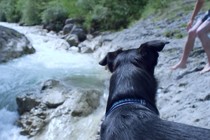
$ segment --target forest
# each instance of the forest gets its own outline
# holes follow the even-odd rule
[[[33,25],[48,24],[55,21],[64,22],[68,18],[78,18],[83,20],[85,24],[83,24],[86,29],[90,29],[94,24],[97,24],[98,30],[118,30],[126,27],[134,21],[138,20],[145,15],[151,14],[157,12],[158,9],[161,9],[167,5],[168,0],[151,0],[122,0],[124,1],[118,0],[85,0],[0,0],[0,21],[7,22],[14,22],[19,23],[22,25]]]

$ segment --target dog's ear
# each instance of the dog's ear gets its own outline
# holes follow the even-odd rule
[[[122,48],[119,49],[113,52],[108,52],[106,56],[99,62],[100,65],[104,66],[108,65],[107,66],[110,72],[113,72],[113,63],[118,54],[120,54],[122,52]]]
[[[154,40],[152,41],[151,41],[141,44],[140,48],[146,47],[150,47],[149,48],[158,52],[162,51],[165,45],[169,43],[170,42],[158,40]]]

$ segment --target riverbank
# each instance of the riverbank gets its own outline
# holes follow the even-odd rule
[[[20,140],[31,139],[28,137],[22,137],[19,133],[26,135],[33,134],[32,139],[47,139],[50,135],[51,139],[55,139],[59,136],[60,138],[67,139],[71,137],[84,139],[88,137],[91,139],[96,136],[101,117],[100,117],[103,112],[94,106],[98,105],[100,106],[105,104],[99,104],[103,97],[101,93],[103,90],[103,80],[105,75],[102,68],[98,65],[96,60],[88,54],[81,54],[75,51],[66,51],[65,46],[69,44],[64,40],[59,38],[56,34],[44,32],[40,26],[30,27],[18,26],[17,24],[1,23],[0,24],[14,29],[26,35],[36,50],[36,53],[12,60],[12,61],[0,65],[0,72],[5,74],[0,77],[1,81],[0,92],[2,98],[0,112],[2,112],[0,116],[2,119],[0,122],[2,129],[0,129],[0,139],[9,140]],[[77,115],[81,115],[83,104],[76,108],[80,99],[82,103],[87,104],[84,100],[91,101],[94,99],[99,103],[94,105],[90,104],[89,111],[87,111],[88,107],[86,108],[84,115],[91,113],[96,109],[98,111],[82,119],[71,120],[70,116],[72,111]],[[42,89],[43,83],[51,78],[62,83],[68,90],[64,93],[63,88],[56,92],[56,88],[47,92]],[[26,110],[41,96],[46,97],[43,101],[49,106],[47,111],[45,113],[45,108],[38,107],[39,110],[34,109],[30,116],[30,110]],[[80,131],[91,128],[91,133],[81,135],[77,133],[73,133],[77,130]],[[84,92],[89,90],[82,91],[79,89],[91,89],[96,92],[93,96],[88,96],[90,94]],[[22,110],[26,109],[25,114],[18,115],[17,110],[22,105]],[[40,127],[45,130],[42,135],[38,135],[34,136]],[[65,128],[67,132],[67,126],[69,126],[68,134],[64,135],[61,131]],[[78,124],[83,124],[83,122],[90,122],[90,125],[82,127]],[[16,97],[22,96],[23,95],[23,98],[19,98],[18,107],[16,103]],[[29,97],[35,97],[34,100],[29,100],[32,98],[26,98],[24,95],[32,95]],[[6,113],[11,120],[6,121],[5,117]],[[81,96],[83,92],[87,97]],[[63,122],[65,126],[63,126],[59,123]],[[56,131],[62,135],[58,135],[54,131]],[[70,93],[70,89],[75,90]],[[69,95],[73,93],[73,97]],[[19,128],[15,125],[18,124]],[[46,130],[42,127],[45,126]],[[55,109],[59,106],[59,109]],[[41,113],[37,111],[42,111]]]
[[[107,35],[101,37],[104,41],[102,47],[95,51],[94,56],[102,59],[106,52],[115,50],[119,48],[129,49],[139,47],[141,43],[151,40],[164,40],[170,42],[164,49],[160,54],[159,60],[158,64],[156,68],[155,74],[159,82],[159,86],[158,90],[157,101],[158,108],[160,112],[160,118],[168,120],[183,123],[201,127],[210,128],[210,112],[208,111],[210,108],[210,86],[210,73],[199,74],[199,72],[205,65],[207,61],[207,58],[199,40],[197,39],[195,43],[195,46],[189,57],[187,67],[186,69],[179,69],[172,71],[170,68],[178,62],[181,56],[186,39],[186,35],[182,38],[170,37],[165,36],[165,32],[171,29],[176,30],[180,30],[186,34],[186,29],[180,29],[179,26],[181,24],[187,23],[187,18],[185,17],[190,17],[190,14],[184,16],[178,21],[170,22],[170,20],[163,20],[159,21],[151,20],[151,18],[138,22],[130,28],[124,30],[119,32]]]
[[[208,111],[210,108],[210,73],[200,74],[199,72],[204,66],[207,59],[199,40],[196,40],[195,48],[191,53],[188,62],[188,68],[181,70],[171,71],[170,67],[177,63],[181,55],[186,38],[186,31],[185,26],[180,27],[180,25],[186,24],[191,14],[187,14],[185,15],[180,15],[180,20],[167,19],[159,20],[152,17],[137,22],[130,27],[121,31],[113,33],[105,33],[90,40],[87,40],[80,45],[88,47],[94,51],[90,56],[95,58],[95,61],[90,61],[90,63],[83,62],[84,67],[91,65],[94,62],[99,62],[107,52],[115,50],[119,48],[127,49],[139,47],[141,43],[151,40],[163,40],[171,42],[169,43],[160,54],[158,65],[155,71],[155,74],[159,82],[157,99],[157,103],[161,118],[167,120],[188,124],[201,127],[210,128],[210,112]],[[64,140],[72,138],[82,140],[93,139],[94,135],[96,135],[100,124],[100,120],[103,116],[105,109],[105,103],[107,96],[107,85],[104,91],[102,97],[104,100],[98,106],[95,113],[94,110],[88,117],[94,114],[97,119],[93,119],[90,121],[76,117],[77,124],[80,129],[75,129],[74,133],[70,134],[71,129],[72,121],[67,121],[72,113],[69,111],[67,106],[69,102],[63,103],[64,110],[61,105],[55,112],[60,113],[56,120],[52,120],[44,127],[39,135],[35,135],[34,138],[46,139],[50,135],[50,139],[54,140],[56,136],[59,132],[59,136],[65,136]],[[41,43],[49,43],[52,48],[60,48],[62,52],[64,47],[59,47],[61,44],[52,40],[48,40]],[[87,137],[88,134],[84,132],[82,128],[87,124],[94,125],[90,131],[93,132]],[[72,58],[68,57],[71,54],[67,53],[66,57],[70,59],[63,59],[63,66],[68,66],[72,64],[67,63],[67,61],[71,61]],[[60,61],[56,61],[57,57],[52,60],[53,56],[47,62],[56,62],[57,66],[60,67]],[[86,60],[82,57],[75,61],[75,65]],[[29,34],[29,38],[33,38],[36,43],[36,37]],[[174,31],[181,31],[177,33],[183,35],[182,37],[174,33]],[[101,69],[101,73],[107,73]],[[88,77],[85,82],[89,83]],[[53,37],[57,38],[57,36],[52,34]],[[91,71],[92,66],[87,70]],[[26,27],[17,27],[21,29]],[[65,135],[67,131],[69,135]],[[58,57],[63,57],[63,54]],[[80,55],[86,55],[85,53]],[[54,113],[52,116],[56,116]],[[67,130],[65,128],[68,126]]]
[[[190,14],[183,16],[182,20],[172,22],[168,19],[159,21],[151,20],[151,18],[138,22],[130,28],[123,30],[123,31],[107,35],[102,37],[104,41],[102,47],[95,51],[94,55],[102,59],[106,52],[115,50],[119,48],[123,48],[126,49],[139,47],[141,43],[151,40],[163,40],[171,42],[164,49],[160,54],[159,61],[156,69],[155,74],[159,82],[157,101],[158,108],[160,112],[160,118],[168,120],[188,124],[201,127],[210,128],[210,112],[207,111],[210,109],[210,87],[209,89],[210,83],[210,73],[200,74],[199,72],[205,65],[207,61],[207,58],[199,40],[197,39],[195,43],[195,47],[191,53],[188,62],[186,69],[179,69],[172,71],[170,68],[178,62],[181,56],[186,39],[186,35],[182,38],[170,37],[165,36],[165,32],[171,29],[176,30],[180,30],[186,34],[186,30],[179,28],[179,24],[183,24],[188,22],[186,17],[190,18]]]

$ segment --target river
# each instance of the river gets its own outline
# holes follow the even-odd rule
[[[23,57],[16,59],[4,64],[0,64],[0,126],[0,140],[24,140],[28,138],[19,135],[19,128],[14,125],[14,124],[18,117],[16,101],[15,100],[17,95],[28,92],[32,92],[36,93],[36,91],[40,90],[40,85],[45,81],[49,79],[56,79],[61,80],[65,79],[70,83],[75,86],[79,86],[83,87],[95,85],[97,87],[102,85],[101,79],[103,79],[102,68],[98,64],[98,60],[94,59],[90,54],[81,54],[74,51],[66,51],[58,48],[64,48],[68,45],[63,39],[59,39],[57,35],[51,33],[47,33],[42,30],[40,26],[26,27],[18,26],[17,24],[3,23],[1,21],[0,25],[12,28],[26,35],[32,44],[32,46],[36,49],[36,53],[31,55],[27,55]]]

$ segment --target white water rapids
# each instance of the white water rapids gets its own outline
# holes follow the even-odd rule
[[[36,53],[31,55],[27,55],[23,57],[16,59],[4,64],[0,64],[0,129],[0,140],[23,140],[28,139],[24,137],[19,135],[19,129],[14,124],[18,116],[16,109],[17,108],[15,100],[16,96],[28,91],[34,91],[39,90],[41,83],[49,79],[73,79],[72,84],[83,86],[90,86],[96,84],[96,86],[100,86],[98,81],[103,77],[102,71],[102,67],[98,66],[98,61],[89,55],[85,54],[80,54],[76,52],[68,52],[61,49],[57,51],[55,48],[65,47],[68,45],[64,40],[60,39],[55,35],[47,33],[42,31],[40,27],[22,27],[15,24],[4,23],[0,23],[0,25],[12,28],[26,35],[32,44],[32,46],[36,49]]]

